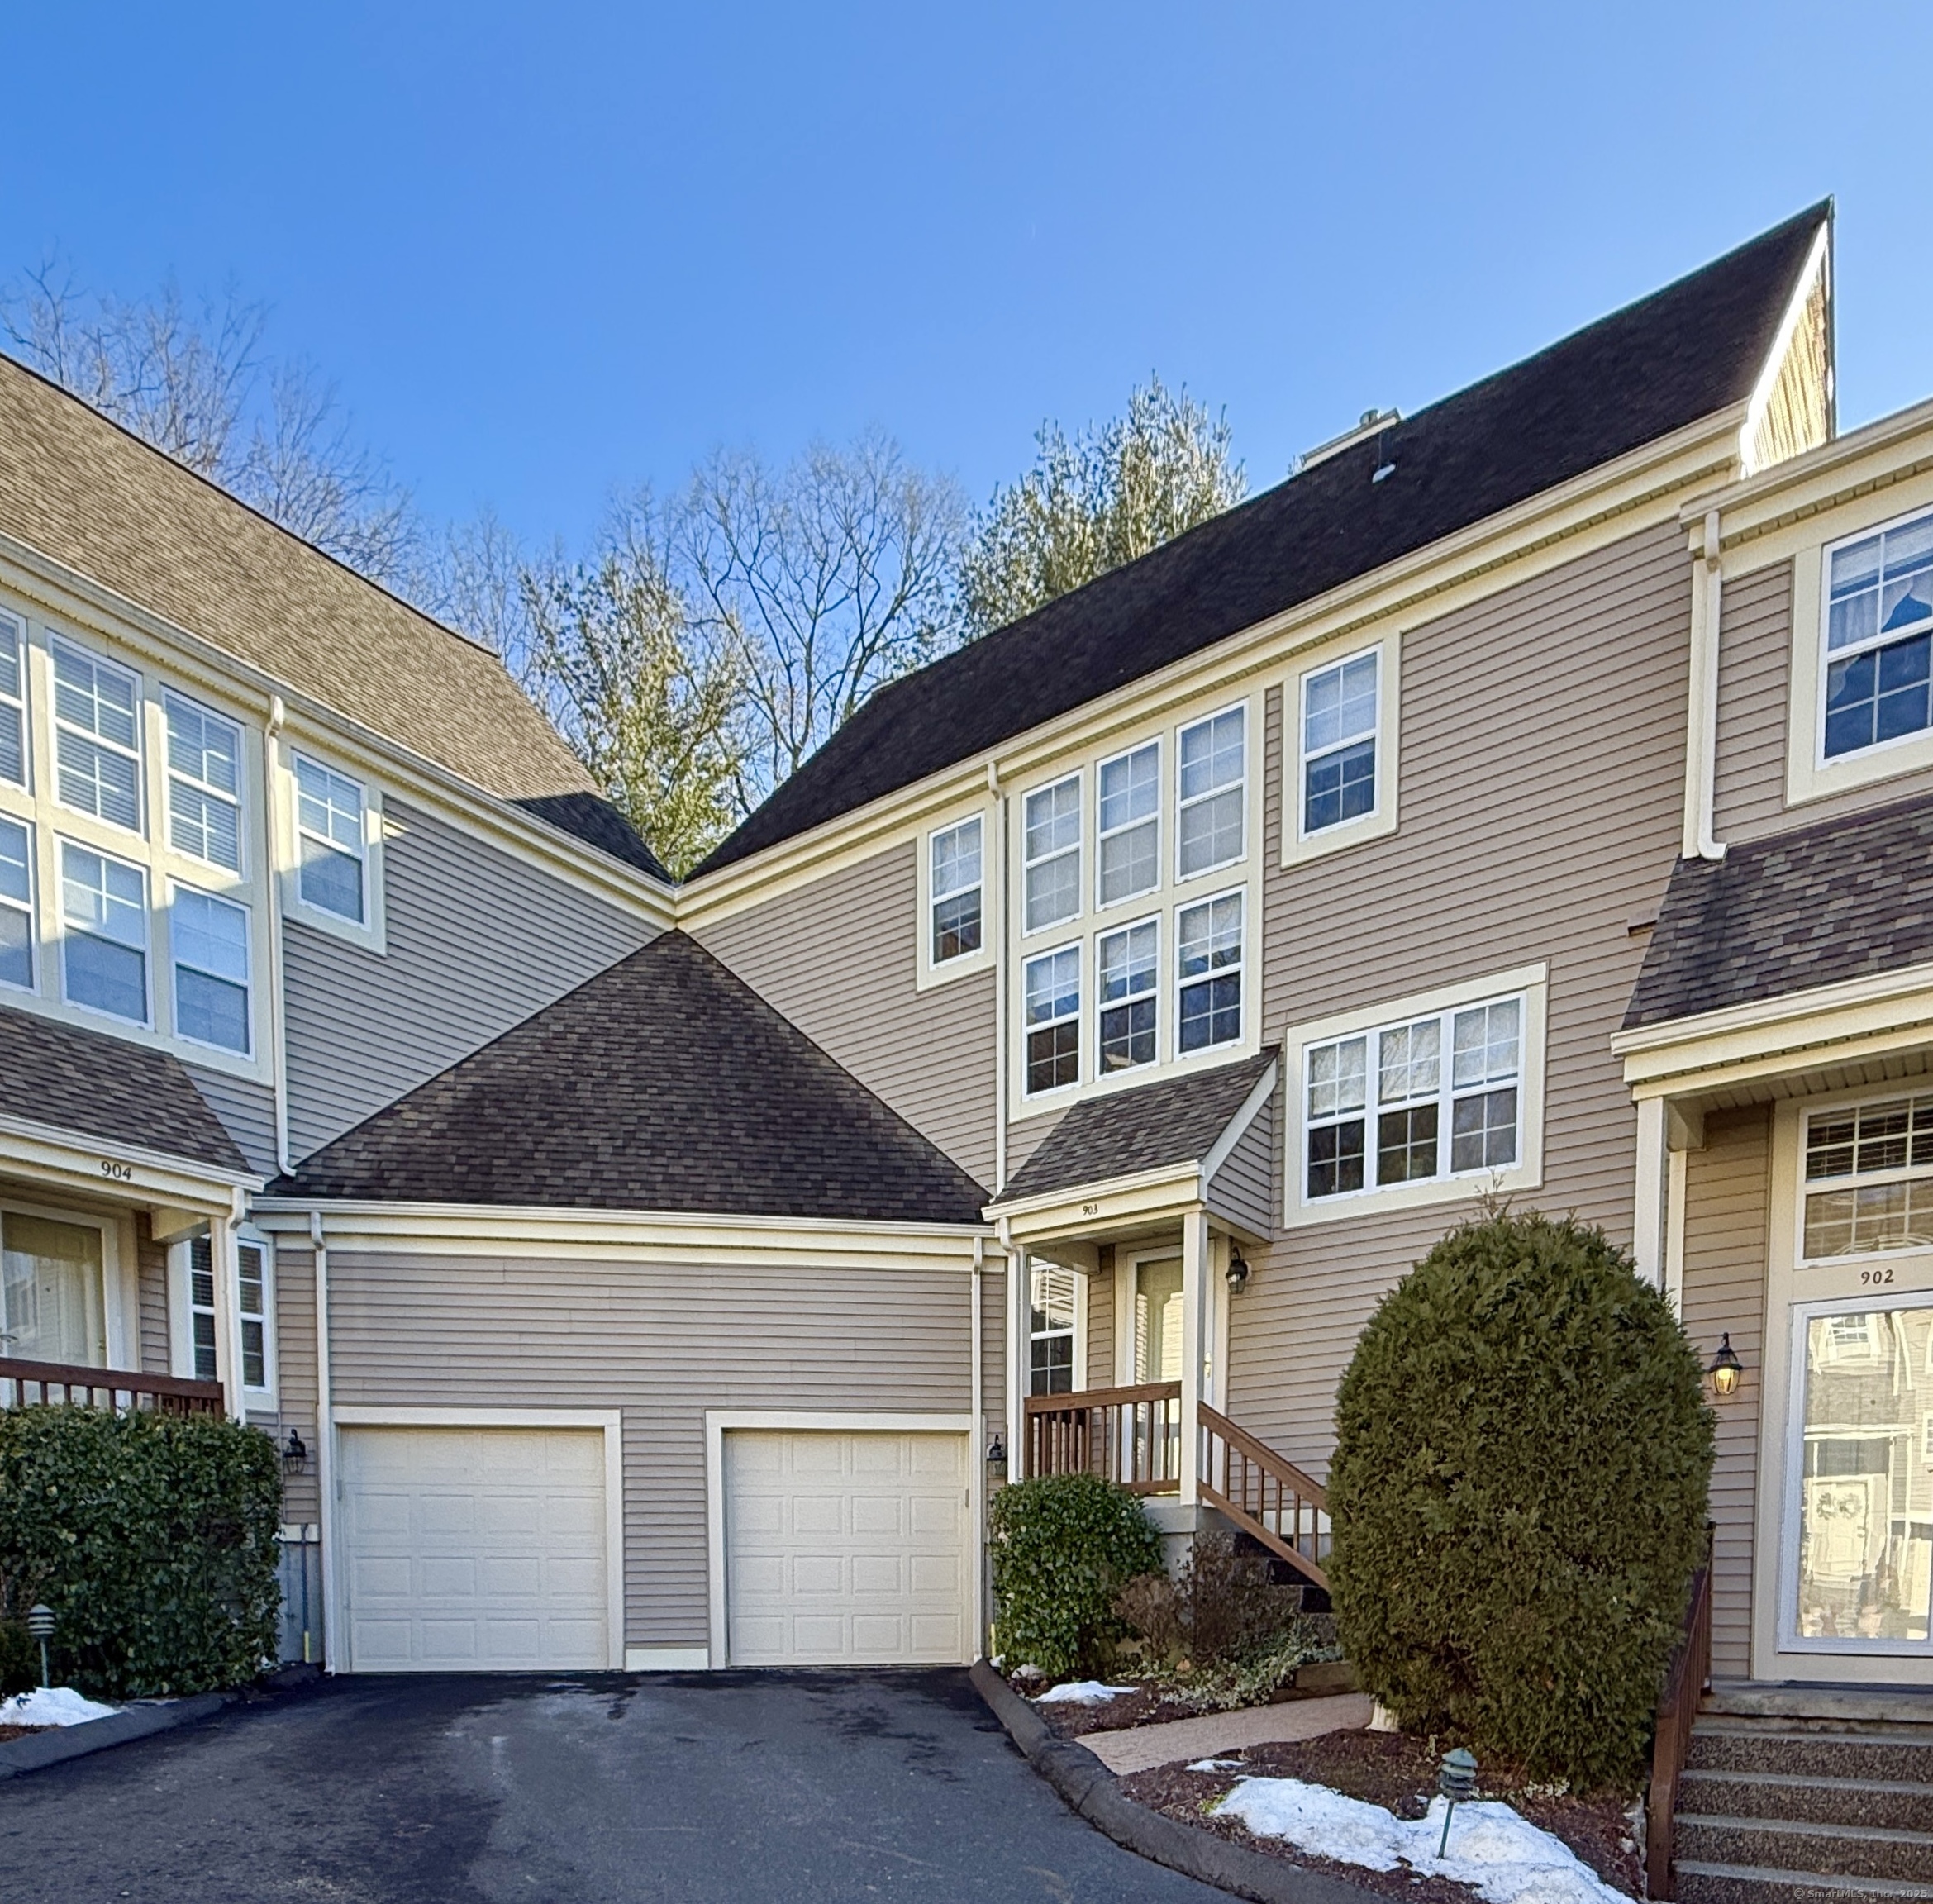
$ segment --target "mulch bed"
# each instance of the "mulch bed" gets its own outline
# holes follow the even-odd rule
[[[1406,1821],[1422,1817],[1435,1790],[1440,1759],[1435,1743],[1397,1734],[1345,1730],[1297,1743],[1263,1745],[1221,1756],[1241,1760],[1240,1770],[1195,1773],[1174,1765],[1124,1777],[1121,1789],[1132,1799],[1176,1820],[1373,1891],[1426,1904],[1469,1904],[1476,1892],[1447,1878],[1416,1877],[1402,1869],[1385,1873],[1312,1855],[1276,1839],[1257,1837],[1240,1823],[1202,1809],[1245,1776],[1290,1778],[1326,1786],[1352,1797],[1382,1805]],[[1554,1797],[1526,1792],[1526,1781],[1511,1768],[1493,1765],[1479,1770],[1478,1797],[1507,1801],[1533,1824],[1559,1838],[1608,1885],[1634,1897],[1641,1896],[1640,1861],[1621,1800],[1613,1796]]]
[[[0,1724],[0,1744],[50,1729],[46,1727],[4,1724]]]
[[[1122,1680],[1121,1683],[1135,1685],[1134,1692],[1093,1705],[1064,1702],[1035,1704],[1035,1709],[1056,1738],[1074,1739],[1092,1733],[1126,1730],[1200,1716],[1216,1709],[1174,1688]],[[1305,1689],[1291,1686],[1278,1690],[1267,1702],[1272,1704],[1333,1695],[1337,1687],[1325,1685]],[[1016,1692],[1034,1702],[1025,1683],[1009,1680]]]

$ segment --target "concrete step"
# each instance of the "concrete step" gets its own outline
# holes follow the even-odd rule
[[[1933,1904],[1933,1884],[1897,1880],[1869,1880],[1756,1867],[1739,1867],[1696,1860],[1679,1860],[1674,1866],[1676,1904]]]
[[[1933,1831],[1864,1825],[1852,1825],[1701,1815],[1680,1810],[1676,1816],[1674,1861],[1741,1868],[1759,1868],[1867,1881],[1878,1879],[1933,1885]]]
[[[1713,1683],[1700,1706],[1704,1715],[1776,1721],[1797,1721],[1809,1726],[1859,1727],[1879,1724],[1916,1724],[1933,1727],[1933,1687],[1923,1687],[1805,1684],[1717,1679]]]
[[[1933,1730],[1916,1726],[1867,1724],[1856,1728],[1825,1730],[1787,1720],[1764,1721],[1701,1716],[1695,1724],[1687,1759],[1687,1768],[1701,1771],[1781,1773],[1798,1777],[1874,1779],[1889,1783],[1933,1783]]]
[[[1682,1775],[1678,1804],[1679,1813],[1778,1821],[1793,1820],[1852,1827],[1876,1826],[1921,1830],[1933,1826],[1933,1784],[1912,1781],[1798,1773],[1692,1769]]]

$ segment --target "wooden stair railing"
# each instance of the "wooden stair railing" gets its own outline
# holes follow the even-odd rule
[[[1650,1780],[1646,1797],[1645,1892],[1651,1900],[1669,1900],[1674,1896],[1673,1864],[1674,1821],[1679,1782],[1688,1758],[1693,1723],[1710,1682],[1712,1604],[1711,1531],[1708,1527],[1707,1560],[1693,1575],[1683,1626],[1671,1657],[1658,1708]]]
[[[0,1408],[45,1403],[102,1407],[119,1412],[149,1408],[164,1413],[225,1413],[223,1392],[219,1383],[126,1370],[0,1357]]]
[[[1201,1437],[1199,1488],[1201,1497],[1316,1586],[1326,1589],[1328,1582],[1321,1563],[1329,1550],[1331,1538],[1326,1491],[1318,1483],[1212,1407],[1199,1407]]]
[[[1024,1476],[1028,1477],[1069,1473],[1096,1473],[1136,1493],[1178,1492],[1180,1483],[1182,1443],[1179,1382],[1167,1382],[1031,1397],[1025,1401]]]

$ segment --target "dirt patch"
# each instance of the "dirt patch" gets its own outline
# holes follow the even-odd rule
[[[0,1743],[52,1729],[48,1727],[0,1724]]]
[[[1016,1692],[1027,1698],[1056,1738],[1071,1739],[1097,1732],[1126,1730],[1204,1715],[1219,1708],[1174,1687],[1132,1682],[1133,1692],[1092,1706],[1063,1701],[1036,1705],[1023,1683],[1010,1681]],[[1328,1696],[1345,1687],[1331,1679],[1316,1678],[1308,1687],[1283,1687],[1260,1704],[1278,1704]]]
[[[1256,1837],[1239,1823],[1206,1810],[1244,1776],[1289,1778],[1323,1785],[1355,1798],[1381,1805],[1407,1821],[1424,1816],[1435,1787],[1440,1759],[1431,1742],[1391,1733],[1336,1732],[1297,1743],[1263,1745],[1224,1758],[1240,1765],[1214,1773],[1192,1773],[1176,1766],[1159,1768],[1122,1779],[1127,1796],[1179,1821],[1207,1829],[1270,1855],[1335,1875],[1361,1887],[1426,1904],[1469,1904],[1474,1891],[1446,1878],[1416,1877],[1405,1870],[1382,1873],[1302,1853],[1279,1840]],[[1533,1787],[1513,1768],[1493,1764],[1479,1771],[1478,1797],[1506,1801],[1534,1824],[1557,1837],[1610,1886],[1634,1897],[1641,1895],[1640,1862],[1621,1801],[1615,1795],[1552,1797]]]

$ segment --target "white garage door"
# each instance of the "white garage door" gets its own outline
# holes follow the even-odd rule
[[[362,1672],[601,1668],[609,1666],[604,1435],[597,1429],[356,1427],[340,1430],[342,1562],[346,1598],[350,1670]]]
[[[933,1664],[970,1659],[966,1440],[959,1434],[736,1430],[724,1434],[727,1643],[731,1665]]]

